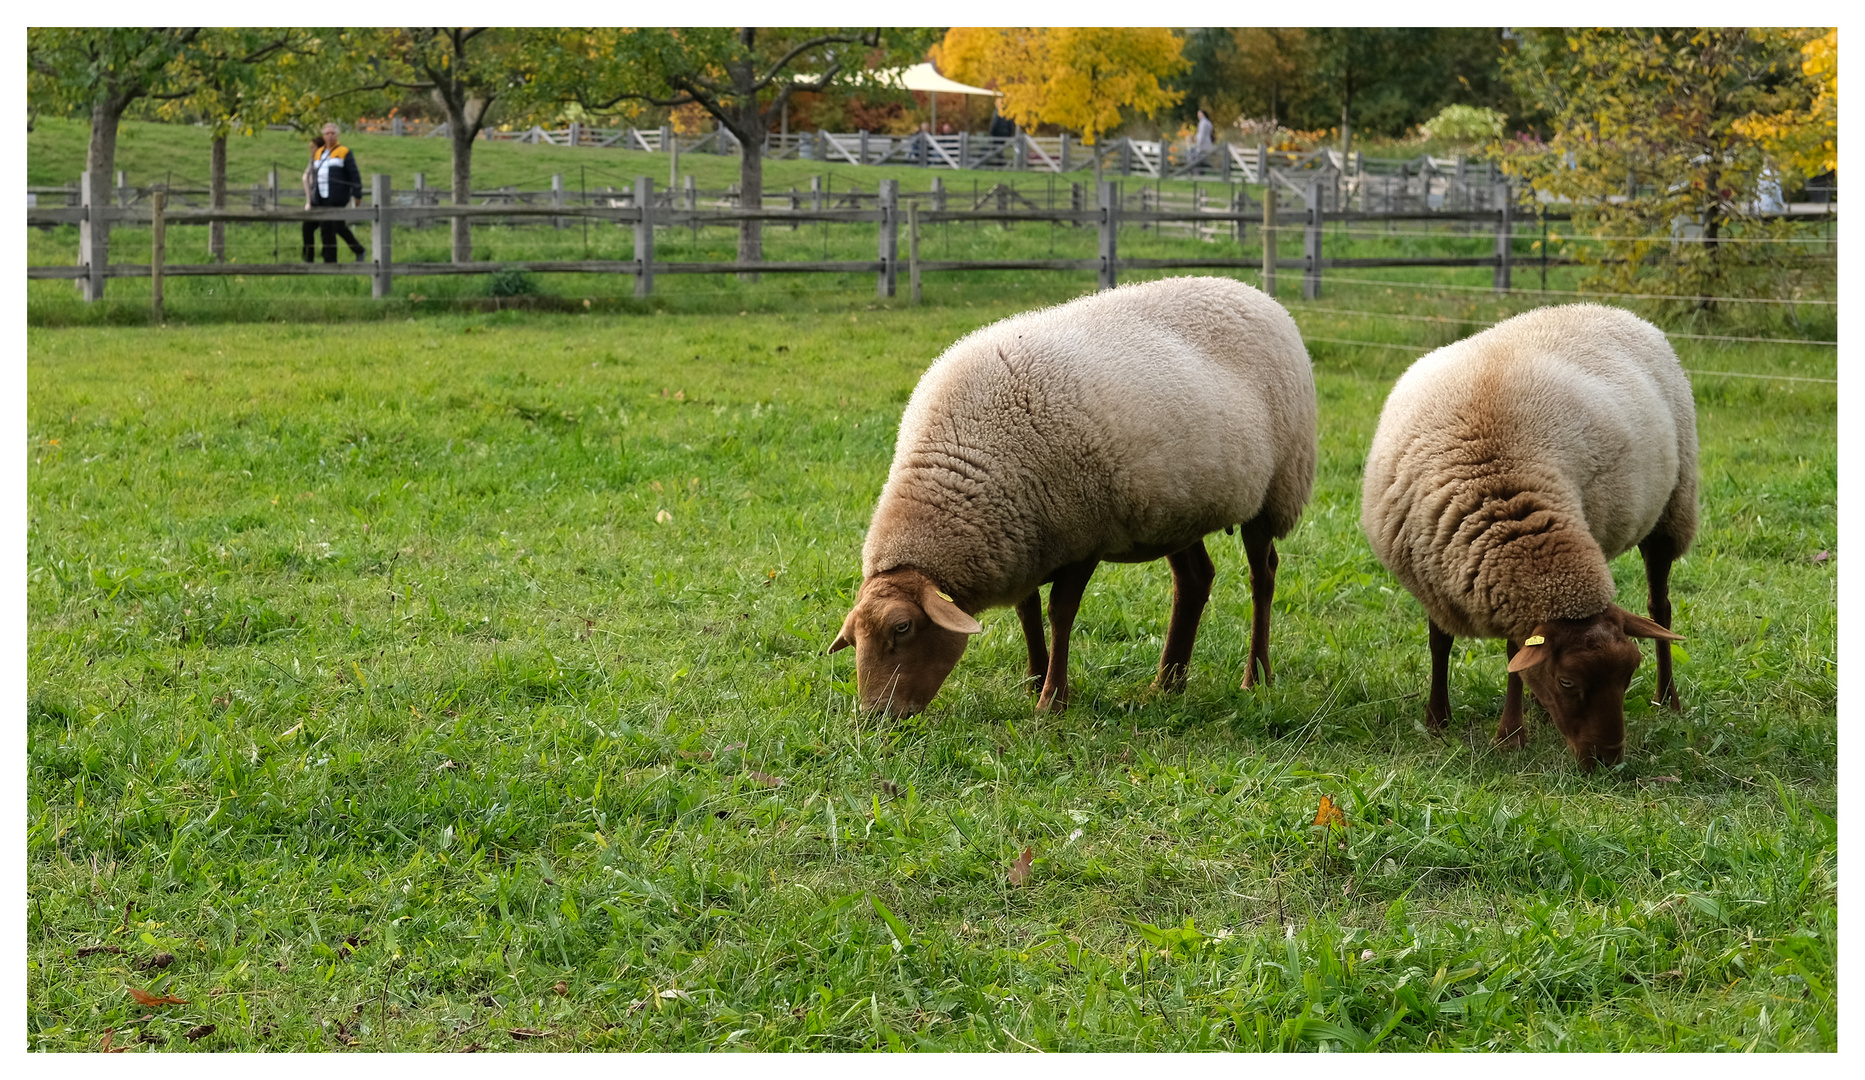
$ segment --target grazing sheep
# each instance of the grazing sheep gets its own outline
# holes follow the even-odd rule
[[[1027,640],[1030,678],[1043,680],[1038,708],[1059,711],[1067,704],[1067,643],[1082,594],[1097,563],[1168,560],[1174,576],[1174,601],[1157,683],[1180,688],[1216,571],[1201,538],[1240,523],[1251,572],[1254,614],[1246,687],[1270,676],[1267,647],[1277,554],[1272,541],[1289,533],[1310,495],[1316,459],[1316,407],[1311,365],[1294,321],[1282,307],[1249,286],[1228,279],[1190,277],[1133,285],[985,326],[957,342],[924,374],[902,417],[895,456],[863,549],[864,584],[830,652],[854,645],[861,707],[908,716],[926,707],[980,626],[974,613],[1014,604]],[[1045,647],[1039,586],[1049,582],[1054,656]]]
[[[1380,559],[1419,600],[1428,614],[1432,677],[1426,720],[1440,730],[1450,717],[1446,672],[1453,635],[1503,638],[1509,655],[1506,702],[1495,738],[1508,747],[1523,746],[1522,685],[1525,678],[1585,769],[1621,759],[1624,730],[1624,694],[1641,656],[1633,637],[1656,639],[1658,700],[1678,706],[1671,670],[1668,585],[1671,563],[1688,548],[1696,532],[1697,445],[1692,391],[1662,331],[1623,310],[1588,303],[1530,311],[1419,359],[1398,381],[1384,406],[1364,473],[1362,527]],[[1645,561],[1651,620],[1616,607],[1608,561],[1637,544]]]

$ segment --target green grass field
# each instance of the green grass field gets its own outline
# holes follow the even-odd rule
[[[1450,735],[1421,731],[1427,662],[1423,613],[1374,559],[1357,526],[1360,465],[1385,391],[1414,354],[1474,327],[1332,313],[1329,307],[1488,321],[1526,302],[1365,287],[1293,309],[1312,340],[1323,424],[1316,496],[1282,551],[1270,688],[1239,691],[1249,612],[1240,545],[1215,537],[1219,582],[1182,697],[1151,693],[1170,584],[1162,564],[1101,568],[1075,629],[1074,704],[1062,718],[1032,716],[1015,617],[996,611],[927,714],[899,724],[855,716],[851,654],[824,655],[859,581],[858,551],[903,404],[923,366],[966,330],[1088,284],[1055,276],[975,278],[935,306],[790,310],[775,290],[750,308],[626,315],[446,314],[369,322],[28,329],[27,1044],[37,1050],[238,1050],[901,1049],[1834,1049],[1837,1045],[1836,390],[1833,350],[1679,340],[1686,367],[1771,377],[1697,376],[1704,532],[1674,575],[1683,713],[1651,708],[1648,661],[1629,695],[1626,764],[1585,777],[1531,707],[1532,745],[1509,756],[1488,746],[1504,683],[1500,642],[1458,642]],[[1633,555],[1614,564],[1623,605],[1643,610],[1643,572]],[[1324,794],[1345,808],[1346,828],[1311,826]],[[187,1001],[147,1010],[129,988]],[[1027,847],[1033,873],[1019,886],[1006,875]]]

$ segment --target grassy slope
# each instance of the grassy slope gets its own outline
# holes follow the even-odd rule
[[[1684,714],[1649,708],[1650,664],[1633,684],[1626,767],[1582,778],[1545,726],[1523,754],[1499,757],[1486,744],[1503,688],[1499,643],[1459,643],[1449,738],[1417,730],[1427,663],[1420,610],[1376,563],[1357,530],[1358,469],[1383,395],[1408,354],[1315,345],[1324,451],[1315,502],[1284,548],[1269,690],[1239,692],[1248,611],[1240,549],[1218,538],[1220,578],[1183,698],[1150,694],[1169,591],[1161,565],[1102,568],[1077,626],[1076,704],[1064,718],[1031,718],[1014,617],[996,612],[926,718],[881,727],[851,716],[852,664],[822,654],[858,579],[858,546],[916,373],[948,341],[1016,304],[799,316],[451,317],[360,326],[29,330],[28,1042],[37,1049],[86,1049],[141,1017],[123,987],[153,987],[190,1000],[141,1026],[168,1049],[873,1047],[1182,1049],[1195,1047],[1830,1048],[1836,1045],[1836,672],[1835,539],[1835,393],[1828,385],[1698,377],[1705,533],[1675,575]],[[1832,357],[1684,344],[1691,367],[1830,374]],[[1303,315],[1325,334],[1427,343],[1455,327]],[[1343,803],[1352,827],[1330,836],[1308,825],[1324,792]],[[1642,573],[1633,556],[1616,564],[1623,604],[1642,610]],[[1010,888],[1004,871],[1026,845],[1036,856],[1030,885]]]

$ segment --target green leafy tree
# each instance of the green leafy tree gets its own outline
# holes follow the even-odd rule
[[[699,105],[738,141],[741,148],[739,188],[742,207],[762,208],[762,146],[786,103],[798,92],[823,92],[863,70],[900,67],[921,60],[932,39],[930,31],[828,28],[693,28],[628,28],[562,32],[542,70],[557,98],[598,114],[625,112],[647,105],[669,108]],[[740,262],[762,262],[762,223],[754,220],[740,223],[737,256]]]
[[[1745,242],[1778,238],[1792,227],[1765,217],[1769,161],[1763,141],[1754,130],[1754,118],[1807,106],[1816,89],[1802,73],[1800,49],[1807,32],[1737,28],[1587,29],[1528,33],[1505,69],[1523,96],[1540,100],[1549,113],[1552,137],[1544,143],[1501,142],[1507,171],[1526,180],[1538,193],[1571,202],[1576,230],[1599,239],[1578,245],[1574,255],[1591,266],[1590,284],[1619,291],[1675,293],[1692,310],[1710,310],[1717,296],[1767,294],[1797,287],[1803,277],[1782,244]]]
[[[446,119],[451,153],[451,203],[468,206],[471,192],[473,142],[490,122],[495,106],[508,118],[527,117],[540,100],[538,73],[556,39],[557,31],[521,28],[452,27],[346,29],[324,38],[321,44],[331,72],[339,89],[310,97],[305,106],[315,112],[353,95],[372,95],[365,100],[386,109],[392,92],[416,91],[428,94]],[[472,260],[470,222],[464,218],[454,218],[451,233],[452,259],[458,263]]]
[[[28,27],[28,100],[35,107],[50,111],[78,111],[90,114],[90,135],[85,167],[97,183],[108,184],[112,181],[119,125],[126,110],[140,99],[173,100],[192,92],[186,67],[178,63],[184,51],[201,35],[201,28]]]
[[[177,54],[174,63],[175,85],[192,87],[185,96],[165,100],[157,112],[171,119],[189,115],[203,118],[211,129],[209,176],[210,207],[221,210],[226,204],[227,138],[236,131],[247,134],[272,120],[292,96],[289,85],[278,77],[277,59],[288,52],[304,50],[309,43],[305,31],[273,28],[207,28]],[[209,250],[212,261],[225,261],[225,223],[215,222],[209,224]]]

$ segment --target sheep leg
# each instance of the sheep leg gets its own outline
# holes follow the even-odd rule
[[[1677,553],[1675,541],[1667,532],[1654,531],[1638,545],[1645,565],[1648,587],[1648,607],[1652,619],[1666,629],[1671,629],[1672,609],[1668,594],[1669,574]],[[1673,679],[1671,650],[1669,641],[1658,640],[1654,642],[1657,668],[1656,703],[1669,704],[1674,711],[1681,711],[1681,702]]]
[[[1066,708],[1069,694],[1067,682],[1067,653],[1072,626],[1087,584],[1097,564],[1094,560],[1063,566],[1055,575],[1049,597],[1049,609],[1053,649],[1049,658],[1046,679],[1037,706],[1038,711],[1059,712]]]
[[[1526,745],[1526,736],[1523,721],[1523,681],[1519,673],[1509,672],[1507,676],[1505,704],[1495,735],[1496,742],[1504,749],[1520,749]],[[1507,656],[1511,661],[1521,647],[1514,640],[1505,640]]]
[[[1202,613],[1208,601],[1215,577],[1215,568],[1202,540],[1166,557],[1173,574],[1173,605],[1159,671],[1154,686],[1164,690],[1183,690],[1187,680],[1187,669]]]
[[[1028,679],[1035,689],[1040,687],[1048,672],[1049,658],[1042,619],[1040,588],[1015,606],[1025,636],[1028,653]]]
[[[1241,532],[1251,573],[1251,587],[1253,610],[1250,651],[1241,688],[1250,689],[1255,685],[1259,666],[1263,685],[1271,683],[1271,668],[1269,658],[1269,642],[1272,604],[1279,559],[1268,526],[1259,518],[1243,524]]]
[[[1428,618],[1429,637],[1432,671],[1426,721],[1428,727],[1434,731],[1444,731],[1450,717],[1450,706],[1448,696],[1448,667],[1453,635],[1443,630]]]

